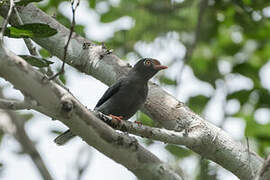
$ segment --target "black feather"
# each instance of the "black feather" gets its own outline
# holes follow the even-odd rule
[[[121,86],[121,81],[118,81],[118,82],[114,84],[110,87],[109,87],[101,98],[98,102],[95,107],[96,108],[98,107],[104,103],[115,94],[118,92]]]
[[[109,115],[122,116],[122,120],[127,120],[133,116],[145,102],[148,92],[148,80],[152,78],[159,70],[168,68],[165,66],[161,66],[160,62],[154,59],[148,58],[144,58],[137,62],[133,68],[129,72],[126,76],[119,80],[114,84],[110,87],[107,90],[95,106],[95,110],[103,113],[104,114]],[[56,144],[62,145],[66,143],[70,139],[75,136],[69,129],[63,134],[57,137],[55,140]]]

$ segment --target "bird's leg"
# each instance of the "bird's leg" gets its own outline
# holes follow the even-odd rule
[[[119,121],[123,120],[123,116],[117,116],[110,114],[109,115],[110,117],[118,121]]]
[[[136,121],[135,122],[136,124],[141,125],[142,125],[142,122]]]

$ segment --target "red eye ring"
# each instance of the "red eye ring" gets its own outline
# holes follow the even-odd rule
[[[145,60],[144,63],[145,66],[150,66],[151,65],[151,61],[149,60]]]

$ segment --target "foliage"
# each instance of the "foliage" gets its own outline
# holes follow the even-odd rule
[[[52,36],[56,34],[57,32],[57,31],[46,24],[36,23],[30,23],[32,24],[27,24],[15,26],[7,27],[5,30],[4,35],[13,38],[43,38]],[[1,31],[1,27],[0,29]]]
[[[15,2],[16,5],[21,6],[25,6],[30,3],[33,2],[39,2],[43,0],[20,0],[19,2]]]
[[[21,57],[26,61],[33,66],[41,68],[43,67],[47,67],[51,64],[52,64],[54,63],[50,61],[43,58],[40,58],[28,55],[18,55]]]
[[[191,151],[185,148],[175,145],[172,145],[170,144],[165,147],[166,149],[167,150],[173,155],[177,158],[183,158],[191,155]]]
[[[139,112],[137,113],[138,117],[136,121],[142,123],[144,125],[150,126],[153,127],[154,125],[154,121],[149,117],[145,114],[141,112]]]

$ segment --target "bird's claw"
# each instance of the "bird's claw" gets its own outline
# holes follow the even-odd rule
[[[118,121],[119,121],[123,120],[123,116],[117,116],[110,114],[109,116],[114,119]]]
[[[141,125],[142,125],[142,122],[136,121],[135,122],[136,124]]]

